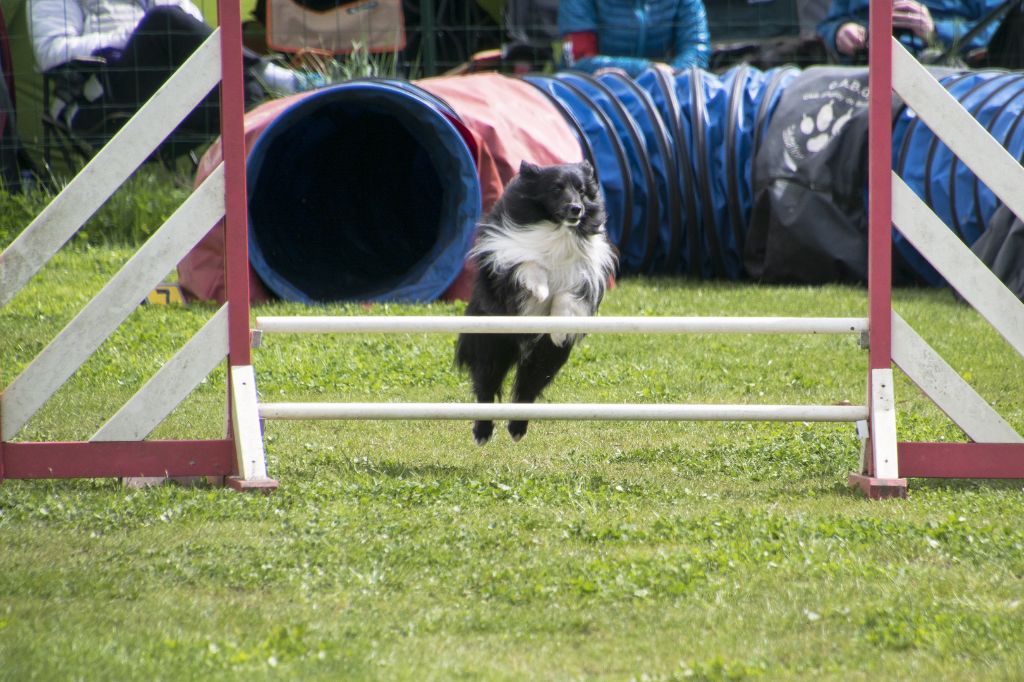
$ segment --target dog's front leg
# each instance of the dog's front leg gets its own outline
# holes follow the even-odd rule
[[[517,276],[519,282],[531,295],[538,303],[542,303],[548,299],[550,294],[549,283],[547,273],[543,267],[536,263],[532,262],[524,262],[518,267]]]
[[[550,383],[569,357],[571,350],[571,345],[557,346],[547,336],[541,336],[521,358],[518,363],[512,393],[512,403],[533,403]],[[514,441],[520,440],[526,433],[528,426],[528,420],[509,420],[508,431]]]
[[[584,302],[574,295],[567,293],[561,293],[553,297],[551,311],[551,316],[565,316],[569,317],[580,316],[590,316],[590,310]],[[571,342],[575,342],[579,334],[552,333],[551,336],[552,342],[557,346],[562,347]]]

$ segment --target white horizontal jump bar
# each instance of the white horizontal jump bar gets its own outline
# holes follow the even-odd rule
[[[618,420],[646,421],[663,420],[694,421],[781,421],[850,422],[867,420],[868,412],[866,406],[763,405],[609,404],[535,404],[513,403],[496,404],[450,403],[264,403],[259,405],[259,416],[264,419],[317,420],[396,420],[415,419],[470,420],[512,419],[595,420],[609,421]]]
[[[859,333],[867,330],[867,318],[763,317],[604,317],[498,316],[278,316],[256,318],[256,329],[268,333],[384,333],[407,332],[432,333],[442,332],[505,333],[593,333],[598,332],[641,333],[796,333],[829,334]]]

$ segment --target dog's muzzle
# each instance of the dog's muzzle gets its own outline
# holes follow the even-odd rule
[[[571,203],[566,210],[566,216],[563,221],[568,227],[577,227],[581,222],[584,213],[584,209],[582,205],[575,203]]]

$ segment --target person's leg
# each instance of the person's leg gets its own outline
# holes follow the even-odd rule
[[[107,65],[112,99],[121,107],[133,111],[142,106],[212,33],[210,27],[176,7],[158,6],[149,11],[136,28],[120,56]],[[173,141],[177,148],[186,149],[194,147],[219,134],[219,91],[215,88],[177,128]],[[256,54],[243,49],[243,62],[246,68],[246,109],[267,98],[268,93],[250,72],[254,70],[263,70],[265,66]]]
[[[168,6],[159,6],[149,11],[133,32],[120,56],[110,61],[108,69],[112,97],[118,102],[137,108],[152,96],[156,91],[179,66],[184,63],[212,32],[210,27],[176,7]]]
[[[133,112],[139,109],[213,32],[210,27],[176,7],[158,6],[149,11],[133,32],[123,50],[115,57],[109,59],[106,69],[108,96],[114,107],[127,112]],[[219,133],[219,100],[215,88],[176,129],[176,138],[189,137],[186,146],[195,146]]]
[[[140,108],[213,32],[209,26],[176,7],[158,6],[149,11],[133,32],[123,50],[105,55],[109,61],[102,70],[104,75],[102,105],[96,107],[95,115],[81,117],[91,130],[102,128],[102,133],[106,138],[114,134],[129,116]],[[179,125],[172,140],[176,150],[191,149],[219,134],[219,92],[216,87]],[[243,63],[246,70],[245,77],[246,109],[268,98],[268,93],[261,83],[261,78],[277,91],[291,92],[296,90],[294,76],[286,69],[265,63],[257,54],[243,48]]]
[[[133,33],[116,65],[125,72],[111,86],[116,90],[124,89],[124,94],[118,93],[117,98],[121,101],[144,102],[202,43],[213,32],[210,27],[176,7],[158,6],[149,11]],[[262,61],[259,55],[243,47],[243,64],[245,68],[247,108],[266,98],[268,94],[263,83],[275,90],[286,93],[295,92],[298,83],[290,70]]]
[[[987,65],[1015,70],[1024,70],[1024,2],[1020,2],[1003,20],[989,44]]]
[[[21,165],[23,152],[17,131],[14,107],[9,97],[6,80],[0,75],[0,186],[10,193],[18,192],[23,189],[22,185],[23,173],[28,173],[24,179],[31,180],[31,169]]]

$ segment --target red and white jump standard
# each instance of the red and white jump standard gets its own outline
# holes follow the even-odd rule
[[[872,497],[905,496],[907,477],[968,478],[1024,478],[1024,440],[892,310],[891,281],[891,232],[893,225],[1006,340],[1017,353],[1024,354],[1024,306],[935,215],[892,169],[891,155],[892,115],[891,93],[895,92],[968,167],[1018,216],[1024,216],[1024,170],[895,38],[890,41],[872,40],[869,58],[869,410],[871,415],[861,471],[849,475],[850,482]],[[893,361],[974,441],[966,443],[896,442],[891,367]],[[892,36],[892,1],[871,3],[869,33],[874,36]]]
[[[231,368],[229,403],[233,408],[252,386],[243,369],[250,366],[245,169],[243,129],[243,91],[240,8],[237,2],[218,0],[220,26],[0,256],[0,306],[6,305],[98,208],[140,166],[175,127],[219,82],[221,86],[221,128],[224,160],[110,282],[3,392],[0,398],[0,478],[141,477],[226,477],[236,488],[272,488],[277,484],[266,477],[264,462],[239,461],[238,432],[254,427],[233,417],[226,437],[214,440],[146,441],[145,437],[226,357]],[[223,217],[228,227],[226,269],[229,301],[144,387],[87,442],[25,442],[13,440],[25,424],[198,241]]]

